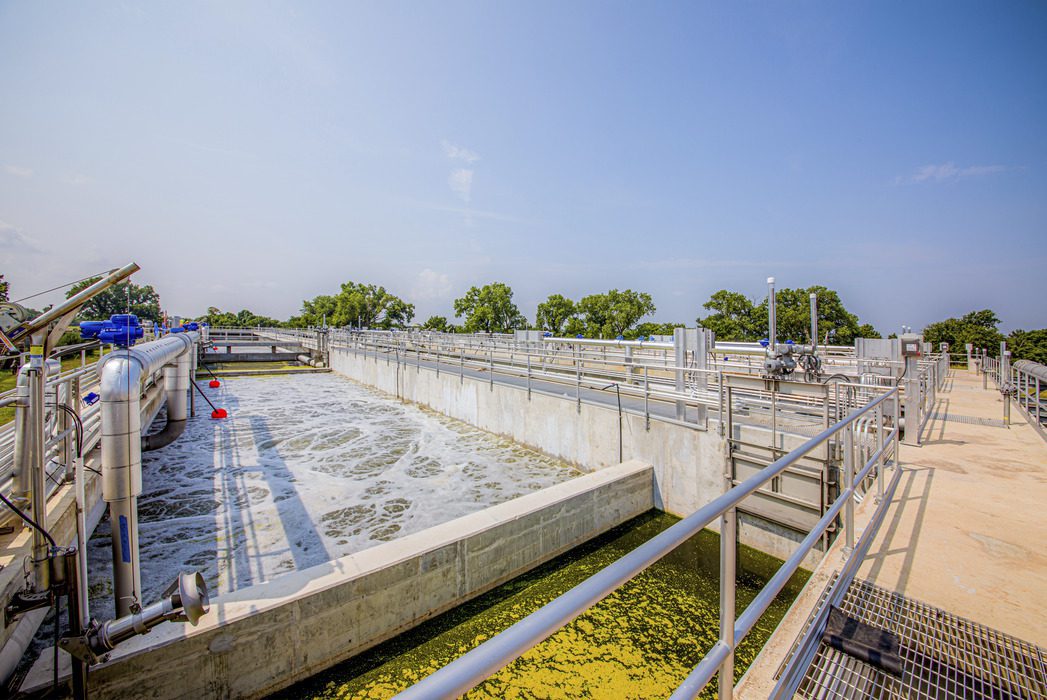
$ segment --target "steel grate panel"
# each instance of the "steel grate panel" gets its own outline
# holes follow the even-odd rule
[[[942,420],[982,426],[1003,428],[1007,427],[1006,423],[1001,419],[997,419],[960,415],[935,410],[930,416],[930,420]]]
[[[945,700],[1028,700],[1047,699],[1047,667],[1042,649],[1006,634],[866,582],[856,580],[846,593],[840,608],[855,618],[898,635],[905,672],[898,679],[822,643],[798,690],[798,697],[823,699],[834,698]]]

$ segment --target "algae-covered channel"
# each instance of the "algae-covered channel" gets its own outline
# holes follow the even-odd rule
[[[668,697],[717,640],[719,628],[719,535],[703,531],[561,630],[464,696],[468,698],[595,698],[615,699]],[[652,510],[479,597],[331,669],[273,696],[282,699],[388,698],[505,629],[679,520],[673,516]],[[740,679],[809,576],[801,571],[794,577],[737,650],[735,676]],[[737,609],[740,614],[780,564],[778,560],[747,547],[739,547]],[[715,697],[715,679],[702,697]]]

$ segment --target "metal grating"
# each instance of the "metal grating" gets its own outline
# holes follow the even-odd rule
[[[1006,424],[1003,420],[970,416],[958,415],[945,412],[935,411],[930,416],[930,420],[942,420],[982,426],[1005,428]]]
[[[942,700],[1047,700],[1047,667],[1044,650],[1016,638],[860,580],[855,580],[845,595],[840,608],[855,618],[898,635],[904,671],[898,679],[822,643],[798,690],[798,697],[823,699],[836,698]]]

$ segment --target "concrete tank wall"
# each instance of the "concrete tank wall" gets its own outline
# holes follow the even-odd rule
[[[302,680],[499,585],[654,507],[652,467],[636,461],[603,469],[385,544],[216,598],[198,627],[167,623],[117,649],[111,662],[90,670],[90,696],[96,700],[134,697],[146,699],[257,698]],[[50,654],[45,653],[23,686],[23,691],[51,684]]]
[[[619,463],[619,413],[614,407],[583,403],[579,406],[572,396],[554,396],[531,391],[529,396],[526,388],[462,376],[454,365],[439,373],[430,368],[407,365],[345,349],[330,348],[330,366],[335,372],[394,396],[406,399],[574,464],[584,471],[598,470]],[[651,419],[649,429],[645,417],[623,412],[621,460],[639,460],[655,467],[655,507],[683,518],[724,492],[725,446],[717,431]],[[781,559],[788,559],[806,534],[753,514],[741,514],[739,521],[739,541]],[[735,425],[735,438],[745,437],[756,443],[769,443],[769,432],[763,428]],[[787,450],[798,446],[806,438],[778,433],[778,446]],[[813,567],[821,557],[819,551],[811,551],[804,564]],[[718,530],[718,521],[711,524],[709,529]]]
[[[657,481],[656,507],[676,515],[686,515],[723,492],[723,442],[715,432],[652,420],[648,431],[644,417],[626,413],[622,415],[622,451],[619,459],[619,414],[615,408],[582,403],[580,409],[574,400],[532,392],[529,398],[526,389],[459,376],[456,369],[438,374],[432,369],[403,366],[332,347],[329,361],[334,371],[355,380],[536,449],[590,471],[634,459],[653,464]]]

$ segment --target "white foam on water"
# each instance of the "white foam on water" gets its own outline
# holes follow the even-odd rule
[[[155,601],[179,571],[201,570],[213,595],[228,592],[394,539],[575,477],[579,473],[568,465],[466,425],[376,393],[334,374],[226,379],[220,389],[203,389],[216,405],[228,409],[229,419],[210,420],[210,408],[197,395],[197,417],[189,420],[185,433],[172,445],[143,455],[143,494],[139,500],[140,544],[144,605]],[[112,615],[110,530],[104,521],[88,545],[93,617],[104,619]]]

